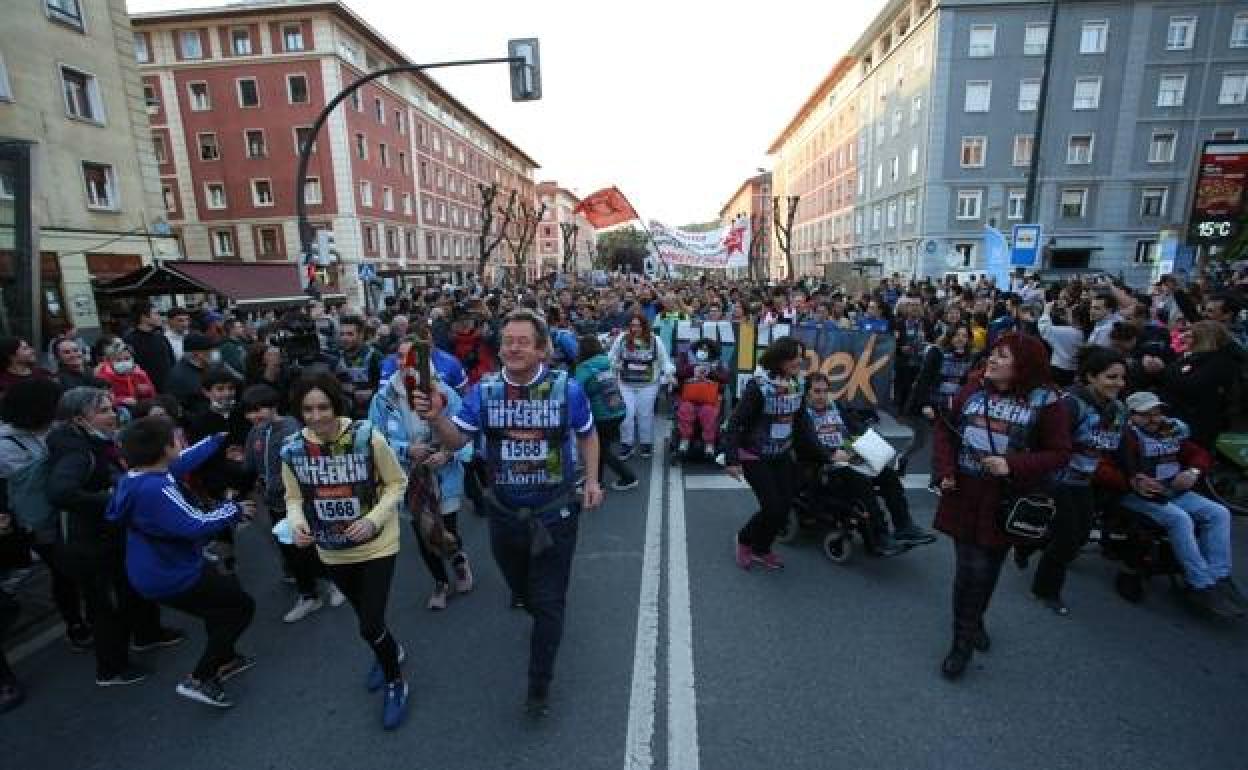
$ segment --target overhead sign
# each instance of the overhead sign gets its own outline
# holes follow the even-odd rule
[[[1012,239],[1011,265],[1017,267],[1036,267],[1042,239],[1042,227],[1038,224],[1017,224],[1013,226]]]
[[[698,268],[747,268],[747,256],[750,250],[750,223],[748,217],[742,215],[726,226],[699,232],[693,232],[669,227],[652,220],[650,230],[659,259],[670,266],[684,266]]]
[[[1210,245],[1227,244],[1236,238],[1244,225],[1246,189],[1248,185],[1248,142],[1230,142],[1206,141],[1201,155],[1190,221],[1189,242]]]

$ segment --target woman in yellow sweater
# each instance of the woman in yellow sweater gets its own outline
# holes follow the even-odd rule
[[[399,669],[404,653],[386,625],[385,612],[400,542],[397,509],[408,481],[388,443],[368,422],[344,418],[345,404],[339,380],[327,372],[301,378],[292,389],[292,409],[304,428],[285,442],[280,454],[287,509],[296,547],[316,546],[331,580],[350,602],[357,615],[360,634],[376,656],[366,684],[371,693],[385,686],[382,725],[388,730],[399,726],[406,712],[408,688]]]

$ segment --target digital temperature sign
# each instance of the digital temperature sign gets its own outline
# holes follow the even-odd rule
[[[1201,154],[1190,220],[1189,242],[1213,245],[1229,243],[1239,234],[1245,214],[1245,194],[1248,189],[1248,142],[1226,142],[1213,141],[1205,143]]]

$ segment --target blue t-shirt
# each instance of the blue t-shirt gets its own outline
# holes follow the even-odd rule
[[[872,318],[868,316],[862,316],[858,322],[858,329],[864,331],[878,333],[887,333],[889,330],[889,322],[883,318]]]
[[[459,392],[467,382],[467,378],[461,363],[456,357],[434,346],[432,353],[432,365],[437,375],[449,386]],[[380,378],[382,382],[387,381],[398,369],[397,354],[391,353],[382,360],[380,371]]]
[[[522,487],[495,485],[495,493],[505,505],[540,507],[553,501],[570,489],[576,477],[577,437],[590,435],[595,430],[589,402],[579,383],[569,375],[567,379],[566,390],[568,424],[564,434],[561,450],[562,465],[559,485],[537,485]],[[461,429],[479,437],[478,443],[482,456],[491,464],[490,473],[492,478],[497,479],[499,470],[496,454],[479,445],[484,439],[481,435],[482,386],[479,382],[470,389],[453,421]],[[525,385],[517,385],[504,378],[506,396],[509,401],[525,398],[529,388],[541,384],[549,377],[558,375],[542,365],[534,381]]]

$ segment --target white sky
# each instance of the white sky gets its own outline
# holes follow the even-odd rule
[[[539,102],[511,103],[506,65],[488,65],[429,73],[465,105],[541,164],[536,180],[554,179],[582,196],[603,186],[618,185],[643,217],[677,225],[713,219],[742,181],[759,167],[771,168],[765,151],[799,107],[884,4],[886,0],[753,0],[629,0],[605,2],[474,0],[403,2],[396,0],[347,0],[348,5],[415,62],[505,56],[507,38],[539,37],[544,95]],[[131,12],[223,5],[219,0],[127,0]]]

